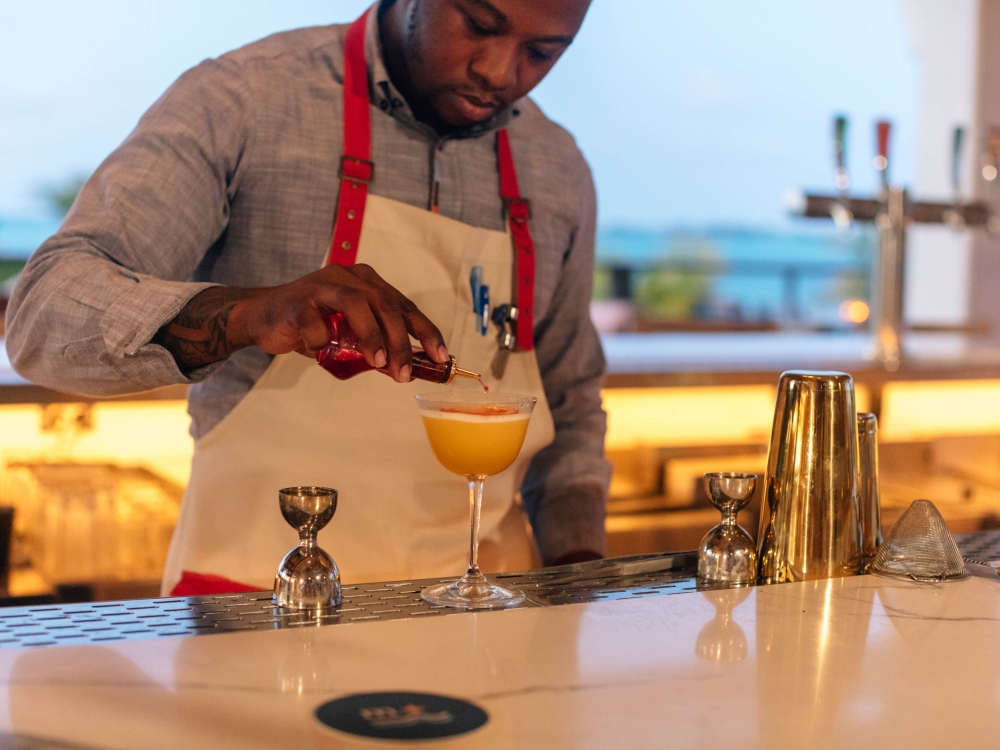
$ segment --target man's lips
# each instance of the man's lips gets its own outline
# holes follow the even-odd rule
[[[472,95],[456,92],[459,107],[463,115],[471,121],[480,121],[486,119],[500,109],[502,104],[494,100],[485,100]]]

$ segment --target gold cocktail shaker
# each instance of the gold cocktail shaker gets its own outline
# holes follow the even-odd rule
[[[766,583],[798,581],[853,575],[861,571],[862,545],[858,498],[858,432],[853,378],[844,372],[787,371],[780,378],[762,499],[759,544],[760,578]]]

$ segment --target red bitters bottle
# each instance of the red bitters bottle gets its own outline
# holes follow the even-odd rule
[[[330,312],[325,315],[330,335],[330,343],[316,354],[317,362],[337,379],[346,380],[364,372],[375,370],[388,375],[387,368],[375,368],[366,361],[358,345],[357,338],[341,312]],[[448,362],[442,363],[434,362],[422,349],[414,348],[411,365],[411,380],[418,379],[440,384],[450,383],[455,377],[479,379],[481,375],[458,367],[456,358],[450,357]]]

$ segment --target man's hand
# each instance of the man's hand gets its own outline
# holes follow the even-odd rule
[[[418,339],[426,352],[436,362],[447,362],[449,356],[440,331],[413,303],[382,279],[370,266],[360,264],[348,267],[332,265],[284,285],[265,289],[209,288],[195,296],[171,322],[161,328],[152,341],[170,350],[182,371],[189,371],[224,359],[238,349],[255,345],[274,355],[295,351],[310,357],[329,343],[329,333],[323,313],[325,308],[341,312],[353,330],[366,360],[372,367],[383,368],[398,382],[410,381],[412,350],[409,335]]]

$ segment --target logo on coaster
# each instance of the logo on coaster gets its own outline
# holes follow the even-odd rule
[[[316,711],[316,718],[327,727],[350,734],[366,737],[395,740],[420,740],[449,737],[469,733],[488,723],[488,714],[478,706],[463,700],[425,693],[381,692],[352,695],[323,704]]]

